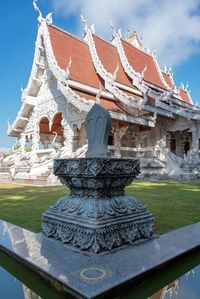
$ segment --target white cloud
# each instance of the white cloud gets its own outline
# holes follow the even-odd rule
[[[94,22],[97,34],[110,40],[111,34],[111,30],[108,25],[108,21],[111,19],[116,28],[122,28],[123,34],[126,38],[128,29],[132,30],[136,29],[139,34],[143,36],[143,42],[146,47],[155,48],[158,50],[159,61],[164,65],[174,66],[189,58],[193,54],[200,50],[200,0],[113,0],[51,0],[55,14],[64,17],[75,16],[79,18],[82,10],[90,25]],[[82,26],[79,22],[78,25]]]

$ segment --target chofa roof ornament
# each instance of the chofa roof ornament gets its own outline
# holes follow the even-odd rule
[[[37,1],[39,0],[33,0],[33,4],[35,11],[37,11],[39,15],[38,18],[38,20],[39,26],[43,20],[46,21],[47,24],[50,25],[52,24],[52,15],[53,13],[51,12],[47,14],[46,18],[43,18],[43,16],[40,9],[39,8],[37,4]]]
[[[81,14],[80,18],[81,16],[81,20],[84,25],[84,33],[86,36],[88,29],[87,21],[83,16],[83,14]]]
[[[37,11],[39,15],[38,18],[38,23],[41,24],[43,17],[41,12],[38,6],[37,5],[37,0],[33,0],[33,4],[35,11]]]
[[[120,27],[117,32],[111,20],[109,20],[109,24],[110,26],[113,31],[113,37],[114,39],[117,35],[119,38],[122,38],[122,34],[121,29]]]
[[[72,62],[71,56],[70,55],[68,63],[66,68],[65,75],[66,80],[68,80],[70,75],[70,73]]]

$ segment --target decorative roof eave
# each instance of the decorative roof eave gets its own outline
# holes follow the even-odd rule
[[[180,92],[181,90],[186,93],[187,93],[188,98],[190,102],[189,104],[193,105],[193,103],[192,99],[190,95],[190,91],[188,91],[188,83],[185,87],[183,84],[183,82],[180,87],[179,89],[178,87],[178,90],[180,98],[181,98]]]
[[[173,72],[172,74],[171,69],[170,67],[168,71],[166,66],[165,69],[165,70],[161,72],[164,73],[170,77],[171,82],[173,86],[174,87],[170,89],[174,91],[173,97],[174,96],[175,99],[182,102],[183,106],[188,106],[188,108],[191,108],[191,105],[194,106],[193,101],[190,95],[190,92],[188,90],[188,85],[184,86],[182,83],[180,88],[179,89],[176,85],[173,78]],[[181,89],[185,92],[187,93],[190,103],[185,102],[181,97],[180,92]],[[176,101],[179,105],[181,103],[179,103]]]
[[[43,40],[46,52],[46,55],[47,61],[52,72],[55,77],[57,78],[58,82],[58,88],[62,94],[63,94],[67,101],[73,105],[80,111],[88,112],[94,104],[96,102],[83,98],[85,97],[81,97],[69,86],[77,85],[75,86],[76,88],[78,83],[77,81],[75,85],[75,82],[70,79],[69,79],[69,75],[66,79],[65,73],[58,65],[54,55],[49,36],[48,28],[44,23],[43,26]],[[142,124],[142,125],[151,126],[155,126],[155,124],[154,120],[149,120],[141,119],[136,117],[123,114],[117,113],[110,111],[111,115],[113,119],[123,120],[128,122]],[[105,92],[105,96],[107,96],[107,92],[102,91],[102,96]],[[113,95],[112,91],[109,95]],[[85,90],[88,88],[84,88]]]
[[[169,91],[165,90],[165,91],[160,89],[160,91],[163,93],[157,93],[154,91],[150,89],[149,89],[147,93],[147,96],[149,96],[155,99],[157,104],[158,105],[163,107],[163,109],[170,111],[175,114],[180,115],[184,117],[189,118],[199,119],[200,108],[197,107],[196,106],[194,111],[194,105],[189,103],[184,102],[181,98],[182,97],[178,97],[175,95],[173,90]],[[176,104],[180,106],[178,107],[176,107],[172,104]],[[168,105],[165,103],[162,102],[167,102],[170,104]],[[186,110],[190,110],[191,111],[186,111]]]
[[[122,45],[121,40],[122,37],[116,31],[113,25],[111,23],[111,27],[113,28],[113,36],[114,38],[112,43],[116,45],[120,58],[120,59],[125,71],[133,81],[133,85],[134,83],[140,90],[143,89],[143,92],[147,92],[145,90],[149,89],[148,88],[147,86],[151,86],[161,89],[157,86],[149,83],[144,80],[144,75],[145,71],[144,69],[143,74],[141,74],[135,71],[129,63],[125,53],[124,49]],[[156,58],[154,54],[152,57],[154,61],[159,77],[161,81],[167,90],[170,90],[170,88],[164,79]]]
[[[68,102],[74,106],[80,111],[84,112],[88,112],[95,103],[95,101],[86,99],[84,97],[80,97],[75,91],[70,88],[69,83],[71,83],[70,79],[66,78],[65,73],[65,71],[61,69],[58,65],[54,55],[50,40],[49,33],[47,26],[44,22],[43,24],[41,24],[42,28],[42,32],[44,45],[46,52],[46,58],[49,66],[53,74],[58,81],[58,89],[64,96]],[[141,124],[142,125],[151,126],[151,127],[155,126],[155,122],[153,120],[149,120],[141,119],[136,117],[123,114],[117,113],[111,111],[110,113],[112,118],[114,119],[121,120],[128,122]]]
[[[173,114],[178,115],[185,118],[190,119],[196,120],[200,120],[200,113],[198,112],[194,113],[189,111],[185,111],[183,107],[182,110],[179,106],[178,108],[165,104],[164,102],[157,100],[156,102],[156,106],[173,113]]]
[[[140,100],[133,98],[135,97],[128,96],[122,91],[118,88],[117,88],[115,80],[116,80],[116,74],[112,74],[106,71],[98,56],[92,34],[92,30],[88,29],[87,24],[84,29],[85,31],[85,35],[84,40],[87,42],[91,56],[94,65],[97,72],[105,82],[105,88],[115,96],[118,100],[127,105],[134,108],[142,109],[147,100],[146,96],[144,94],[144,98]]]
[[[146,104],[144,108],[145,108],[146,111],[154,113],[157,113],[157,115],[160,115],[168,118],[175,119],[175,117],[173,113],[164,109],[158,107],[154,107],[147,104]]]
[[[132,116],[128,115],[115,112],[110,112],[110,114],[112,118],[112,119],[121,120],[127,122],[136,124],[141,125],[152,127],[155,127],[155,119],[152,118],[152,120],[148,120]]]
[[[166,89],[171,91],[171,89],[169,85],[167,83],[164,78],[161,70],[156,57],[156,56],[155,52],[153,56],[152,54],[152,57],[154,61],[159,77],[161,81],[165,87]]]
[[[182,106],[183,107],[176,107],[173,105],[174,99],[173,91],[169,92],[170,91],[166,91],[163,93],[158,94],[154,91],[150,89],[147,94],[147,96],[154,98],[156,101],[156,107],[159,107],[163,109],[176,115],[178,115],[184,117],[188,119],[196,119],[194,120],[200,119],[200,109],[196,110],[195,111],[191,109],[191,105],[189,104],[187,104],[181,100],[180,99],[178,104]],[[185,108],[185,103],[188,106],[186,107]],[[164,102],[168,102],[170,104],[168,104]],[[191,111],[186,111],[189,110]]]
[[[20,111],[19,111],[15,120],[12,124],[8,124],[7,133],[10,136],[16,136],[16,132],[19,132],[19,127],[18,129],[19,123],[23,122],[23,127],[20,127],[20,131],[23,131],[23,128],[24,130],[28,122],[28,118],[23,116],[25,111],[30,111],[30,109],[33,109],[34,105],[31,104],[24,101],[21,106]],[[19,135],[18,133],[17,135]]]
[[[193,101],[191,97],[189,90],[187,93],[188,93],[189,101],[190,99],[190,104],[193,105]]]
[[[121,40],[121,36],[116,31],[114,27],[110,21],[110,24],[113,30],[113,34],[114,40],[113,38],[113,43],[116,47],[123,67],[128,76],[132,79],[132,84],[136,86],[138,89],[144,93],[146,93],[148,88],[144,83],[143,76],[143,75],[135,71],[129,63],[122,45]]]
[[[121,41],[121,37],[113,28],[113,35],[114,37],[113,44],[115,44],[117,48],[121,62],[123,66],[125,71],[132,79],[134,84],[137,86],[135,81],[136,77],[138,81],[140,86],[140,90],[141,90],[141,86],[146,89],[145,93],[148,95],[151,88],[155,89],[163,93],[164,91],[163,89],[144,80],[143,76],[139,73],[135,72],[129,63],[122,45]],[[155,57],[156,56],[152,56],[157,70],[161,81],[166,88],[168,92],[169,93],[170,88],[164,79],[161,70]],[[154,99],[159,100],[160,100],[160,96],[158,96],[154,94],[153,97]]]
[[[166,65],[164,69],[165,70],[161,70],[162,74],[166,74],[165,75],[169,76],[169,79],[171,82],[172,87],[169,86],[166,81],[165,81],[167,85],[168,85],[171,90],[173,89],[176,93],[177,89],[177,88],[173,78],[173,73],[171,71],[171,67],[168,69]]]
[[[42,76],[40,76],[40,78],[37,77],[38,69],[40,69],[44,71],[45,67],[45,65],[44,64],[40,62],[40,57],[41,57],[44,50],[43,48],[41,34],[42,36],[42,24],[45,23],[49,25],[52,24],[52,13],[48,13],[46,17],[45,18],[43,17],[41,12],[37,5],[37,0],[33,0],[33,5],[34,9],[38,12],[38,24],[39,28],[35,44],[35,49],[33,62],[32,67],[27,86],[23,91],[22,94],[22,101],[26,100],[26,96],[32,96],[31,89],[35,89],[33,88],[35,85],[36,89],[36,94],[35,92],[34,97],[36,97],[39,91],[40,87],[43,82]],[[33,101],[33,105],[35,101],[35,99],[34,98]]]
[[[68,101],[77,108],[81,111],[88,112],[92,107],[95,103],[95,102],[96,101],[92,100],[91,101],[80,96],[73,90],[67,85],[63,84],[63,82],[58,82],[58,88]],[[155,125],[155,120],[148,120],[124,114],[116,112],[110,111],[110,114],[113,119],[120,120],[127,122],[134,123],[146,126],[154,127]],[[77,107],[76,103],[80,103]]]
[[[27,86],[24,90],[22,94],[22,100],[23,100],[28,96],[32,93],[30,92],[33,85],[37,84],[35,79],[39,79],[37,77],[38,68],[45,68],[45,66],[39,62],[41,53],[43,50],[41,35],[41,26],[39,26],[39,28],[35,44],[35,49],[33,61],[32,67],[30,75]],[[39,84],[40,86],[42,82],[38,82]],[[38,94],[34,95],[37,96],[37,95]]]
[[[37,94],[34,96],[30,95],[31,93],[31,89],[36,85],[38,86],[38,90],[39,92],[39,88],[43,81],[43,80],[37,78],[38,67],[39,68],[45,69],[45,65],[44,65],[39,62],[41,53],[44,50],[42,44],[42,37],[41,39],[42,33],[42,24],[47,22],[47,20],[43,18],[41,18],[41,12],[39,15],[39,19],[38,21],[40,25],[39,27],[37,36],[35,44],[35,49],[33,62],[32,67],[27,86],[24,90],[21,87],[22,93],[21,97],[22,101],[22,105],[20,111],[19,111],[15,120],[11,125],[10,123],[7,130],[7,134],[11,136],[15,136],[16,135],[15,130],[17,130],[17,128],[19,121],[20,117],[23,117],[23,111],[27,109],[30,109],[30,107],[34,107],[36,103],[36,98]],[[24,126],[22,129],[26,127]]]
[[[174,103],[180,106],[187,108],[191,110],[191,112],[199,112],[200,114],[200,108],[199,106],[195,106],[193,103],[189,103],[185,102],[179,97],[173,96],[173,98],[171,99],[173,103]]]
[[[88,112],[92,107],[95,103],[95,101],[86,99],[85,98],[80,96],[73,90],[67,85],[63,84],[63,82],[58,82],[58,88],[67,100],[73,105],[81,111]],[[110,111],[110,116],[111,114],[112,119],[125,121],[126,122],[134,123],[146,126],[154,127],[155,126],[155,122],[153,119],[151,120],[142,119],[137,117],[132,116],[116,112]],[[77,107],[76,103],[80,103]]]
[[[43,37],[43,41],[46,53],[46,56],[47,62],[51,71],[54,76],[58,81],[58,88],[65,97],[68,102],[74,106],[80,111],[88,112],[94,104],[94,102],[89,102],[87,99],[81,98],[69,87],[69,74],[67,75],[65,71],[59,67],[55,58],[52,47],[50,39],[50,36],[46,22],[42,22],[40,28],[41,26],[41,33]]]

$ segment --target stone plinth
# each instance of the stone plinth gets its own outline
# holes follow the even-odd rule
[[[97,253],[103,250],[110,250],[123,244],[132,243],[137,240],[150,237],[153,232],[153,216],[147,211],[146,207],[142,204],[134,197],[124,195],[124,190],[125,186],[129,185],[139,173],[139,159],[114,159],[92,158],[86,158],[84,159],[65,159],[55,160],[54,168],[54,172],[59,178],[61,182],[70,188],[70,195],[60,199],[43,214],[42,221],[43,232],[49,237],[56,238],[65,244],[69,244],[82,249]]]
[[[145,292],[145,298],[151,297],[153,291],[159,290],[164,284],[168,284],[170,280],[174,280],[175,275],[187,272],[191,269],[191,265],[196,266],[198,253],[200,248],[200,222],[168,233],[152,239],[146,242],[141,242],[134,246],[125,246],[119,250],[114,250],[110,252],[102,254],[86,254],[63,245],[44,236],[44,234],[37,234],[0,220],[0,253],[8,256],[11,260],[11,266],[15,260],[33,275],[34,280],[30,280],[30,275],[23,275],[24,283],[32,285],[43,299],[47,294],[46,289],[42,287],[39,291],[37,284],[30,283],[35,280],[35,275],[40,279],[43,284],[47,283],[51,290],[55,289],[62,294],[62,298],[92,299],[107,298],[111,299],[122,298],[140,298],[143,296],[137,296],[137,290],[138,284]],[[156,285],[157,289],[152,288],[152,277],[156,277]],[[22,273],[23,270],[17,271],[17,267],[12,267],[15,275]],[[176,272],[180,265],[182,273]],[[171,270],[171,275],[167,272],[167,268]],[[54,296],[52,294],[51,298],[57,298],[58,294]],[[196,260],[196,264],[194,264],[194,256]]]
[[[110,158],[110,153],[107,146],[109,133],[111,129],[111,118],[109,112],[98,105],[96,103],[88,114],[86,120],[86,127],[88,142],[88,148],[85,158],[77,159],[59,159],[54,161],[54,174],[59,178],[62,183],[70,188],[70,195],[60,199],[45,212],[42,217],[42,222],[43,232],[49,237],[59,240],[64,244],[68,244],[74,247],[96,253],[118,247],[124,244],[131,243],[137,240],[150,237],[153,233],[153,216],[147,210],[136,198],[124,195],[124,190],[125,186],[129,185],[139,173],[139,159],[118,159]]]

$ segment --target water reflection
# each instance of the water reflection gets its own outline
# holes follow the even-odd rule
[[[36,294],[31,290],[25,286],[23,284],[24,295],[24,299],[43,299],[41,297]]]
[[[200,265],[184,275],[177,279],[172,282],[146,299],[200,299],[200,282],[199,284],[200,276]],[[24,285],[4,269],[0,267],[0,298],[5,299],[43,299],[30,289]]]
[[[64,283],[68,283],[68,273],[66,270],[65,276],[61,277],[60,274],[63,267],[59,268],[60,264],[58,266],[57,261],[54,257],[59,255],[60,259],[70,264],[70,255],[68,255],[67,261],[65,251],[59,251],[57,247],[52,246],[51,251],[49,247],[52,243],[46,242],[41,235],[37,235],[25,230],[19,229],[13,225],[3,222],[0,226],[0,239],[7,248],[12,250],[16,253],[23,253],[23,257],[33,262],[38,266],[42,266],[46,271],[53,270],[54,276],[60,278]],[[200,260],[199,253],[198,251],[198,256],[191,255],[191,257],[184,258],[181,263],[181,270],[177,270],[178,266],[176,263],[175,267],[170,268],[173,275],[167,278],[166,277],[166,268],[163,276],[159,274],[163,278],[162,283],[158,281],[154,288],[151,287],[157,280],[153,276],[150,288],[140,288],[140,297],[134,296],[134,298],[145,299],[148,297],[150,299],[200,299],[200,285],[199,281],[200,275],[200,265],[179,278],[175,279],[178,276],[182,273],[198,264]],[[23,285],[14,277],[0,267],[0,299],[40,299],[40,297],[31,290]],[[4,265],[3,257],[0,256],[0,265],[12,273],[30,287],[41,296],[46,299],[55,299],[55,291],[49,288],[49,284],[42,292],[38,290],[38,280],[34,286],[30,284],[28,279],[23,279],[13,271],[14,266],[13,265],[14,261],[10,259],[10,264],[12,264],[12,269],[8,268]],[[159,289],[158,283],[160,283],[160,287],[172,280],[173,278],[174,280],[163,288],[155,293],[151,295],[148,295]],[[136,296],[136,291],[132,290],[132,294]],[[43,287],[43,281],[39,279]],[[80,253],[76,253],[78,257]],[[61,298],[62,294],[58,296]]]
[[[173,295],[177,296],[178,292],[179,284],[179,279],[178,279],[173,282],[167,285],[163,288],[154,294],[150,297],[148,298],[151,299],[161,299],[172,298]]]
[[[48,269],[49,271],[49,266],[48,261],[41,253],[41,245],[40,236],[29,231],[24,229],[19,229],[14,225],[10,224],[4,221],[2,226],[0,226],[0,227],[3,231],[3,234],[0,230],[0,234],[3,235],[3,238],[6,238],[6,244],[10,246],[16,253],[20,253],[23,252],[23,256],[30,260],[35,262],[35,264],[43,265],[47,271]]]
[[[200,297],[200,266],[199,266],[195,268],[166,286],[148,298],[149,299],[199,299]]]
[[[25,286],[18,280],[13,276],[2,268],[0,266],[0,298],[3,299],[42,299],[41,297],[36,294],[31,290]]]

